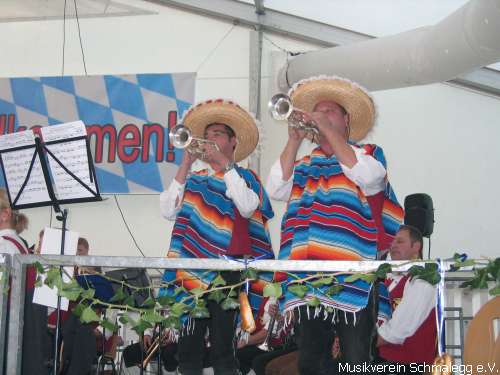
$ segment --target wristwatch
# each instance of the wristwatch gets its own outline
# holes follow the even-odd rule
[[[234,169],[235,165],[235,163],[231,161],[230,162],[229,161],[223,170],[224,173],[226,173],[233,169]]]

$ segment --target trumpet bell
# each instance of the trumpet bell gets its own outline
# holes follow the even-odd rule
[[[280,93],[273,96],[270,101],[268,105],[269,111],[272,117],[276,120],[281,120],[279,121],[285,120],[289,117],[293,110],[293,108],[290,97],[284,94]]]
[[[192,140],[191,131],[186,127],[180,124],[174,127],[169,133],[169,138],[172,145],[177,148],[185,148],[189,146]]]

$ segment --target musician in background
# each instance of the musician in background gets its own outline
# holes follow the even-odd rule
[[[185,152],[177,173],[169,188],[160,195],[160,209],[165,218],[175,221],[168,254],[168,258],[209,258],[255,256],[274,258],[266,222],[274,215],[268,198],[257,175],[252,171],[234,164],[250,155],[257,146],[259,135],[255,120],[249,113],[234,102],[219,100],[209,100],[192,107],[184,117],[183,123],[196,138],[205,140],[198,145],[202,152]],[[178,344],[179,370],[184,375],[198,375],[202,373],[205,344],[205,334],[208,328],[210,347],[210,361],[216,375],[238,375],[238,366],[235,354],[235,336],[237,312],[233,310],[223,310],[217,301],[206,299],[211,318],[189,320],[180,333]],[[176,280],[176,285],[171,285],[164,293],[174,295],[175,287],[180,285],[189,290],[196,288],[206,289],[217,275],[214,271],[178,270],[166,270],[163,280],[168,283]],[[228,286],[240,281],[240,272],[221,272]],[[208,164],[204,170],[191,171],[192,164],[198,157]],[[176,295],[177,300],[183,297],[181,293]]]
[[[357,84],[339,77],[321,77],[301,80],[288,92],[294,108],[304,111],[303,120],[307,123],[314,122],[314,131],[306,131],[289,126],[288,141],[278,161],[272,166],[266,187],[272,199],[289,202],[283,218],[279,259],[308,260],[350,260],[377,259],[377,252],[388,248],[402,218],[402,210],[388,183],[385,158],[381,148],[372,144],[360,145],[356,143],[362,140],[373,127],[375,118],[375,106],[369,93]],[[301,374],[318,374],[332,366],[326,348],[333,346],[333,313],[310,314],[308,302],[319,301],[321,306],[336,309],[341,318],[336,325],[340,338],[341,351],[346,362],[357,363],[369,361],[372,350],[372,336],[376,321],[377,288],[361,281],[352,285],[344,285],[344,289],[337,295],[326,297],[324,293],[329,285],[308,293],[302,299],[288,292],[285,298],[285,310],[293,310],[298,324],[299,368]],[[312,152],[296,161],[298,150],[306,135],[319,145]],[[382,307],[381,312],[388,312],[388,306]]]
[[[256,321],[256,331],[250,335],[248,340],[239,340],[237,346],[237,356],[240,366],[241,374],[246,375],[252,368],[256,375],[264,375],[266,366],[268,362],[277,357],[296,349],[295,346],[285,345],[285,336],[283,328],[283,317],[280,313],[277,301],[273,298],[265,297],[262,301],[257,314]]]
[[[25,296],[24,301],[24,316],[23,339],[21,373],[24,375],[39,374],[43,375],[48,374],[47,359],[49,354],[47,349],[49,341],[47,330],[47,307],[32,303],[36,279],[36,269],[32,266],[28,266],[26,272]],[[0,253],[28,255],[30,252],[27,247],[26,242],[20,235],[28,226],[28,220],[27,216],[11,208],[5,189],[0,188]],[[2,351],[7,350],[7,345],[1,342]],[[5,334],[6,340],[9,334]]]
[[[395,367],[401,369],[401,373],[411,374],[410,363],[432,365],[437,351],[437,333],[435,313],[436,293],[436,287],[421,279],[410,279],[409,275],[399,274],[388,274],[386,282],[390,295],[393,311],[392,318],[378,328],[378,339],[377,344],[381,361],[388,363],[404,365]],[[421,232],[416,228],[405,225],[400,228],[390,248],[390,254],[391,260],[413,260],[422,258],[423,238]]]

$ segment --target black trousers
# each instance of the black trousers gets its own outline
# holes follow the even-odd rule
[[[301,375],[330,375],[339,374],[339,362],[353,364],[371,363],[375,359],[376,329],[376,325],[378,314],[378,285],[374,284],[368,300],[368,305],[362,310],[356,314],[356,325],[352,314],[337,311],[338,318],[333,321],[331,313],[325,320],[323,313],[314,318],[314,308],[310,308],[309,320],[307,313],[308,306],[299,306],[301,319],[296,323],[297,341],[299,352],[299,371]],[[332,354],[332,347],[335,335],[339,337],[341,355],[338,360],[334,360]]]
[[[182,332],[178,344],[178,358],[180,371],[182,375],[202,375],[203,364],[206,348],[205,335],[208,329],[210,346],[209,350],[210,362],[216,375],[234,375],[238,374],[238,362],[236,358],[236,344],[235,335],[238,310],[223,310],[217,302],[208,300],[207,305],[210,314],[210,318],[202,319],[194,319],[194,327],[190,327],[189,332]],[[236,284],[240,279],[240,272],[222,272],[222,276],[228,284]]]
[[[274,359],[281,356],[297,350],[297,346],[293,343],[282,347],[275,348],[273,351],[267,352],[263,352],[255,357],[253,359],[251,367],[257,375],[265,375],[265,369],[268,363]]]
[[[123,357],[126,367],[140,366],[146,357],[146,354],[143,350],[143,346],[139,343],[135,343],[126,347],[123,352]],[[176,358],[177,348],[177,344],[171,344],[165,345],[160,347],[160,356],[163,366],[165,370],[171,372],[175,371],[178,365],[178,362]],[[153,357],[153,362],[157,360],[157,355]]]

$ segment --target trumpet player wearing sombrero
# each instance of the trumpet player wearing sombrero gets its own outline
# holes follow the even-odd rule
[[[319,77],[300,81],[292,87],[288,95],[295,112],[291,118],[301,117],[304,127],[289,126],[287,144],[271,170],[266,188],[272,199],[289,202],[283,218],[279,259],[308,260],[363,260],[376,259],[378,251],[387,249],[401,222],[402,210],[388,182],[385,157],[381,148],[372,144],[358,144],[373,128],[375,117],[375,105],[369,93],[354,82],[338,77]],[[335,333],[340,339],[341,360],[354,363],[369,362],[377,318],[384,319],[391,313],[386,299],[379,305],[375,299],[380,289],[362,281],[345,285],[340,293],[330,296],[326,291],[330,285],[319,287],[300,298],[289,292],[285,294],[284,309],[292,312],[298,326],[299,368],[301,375],[329,373],[333,366],[329,352],[323,349],[331,346]],[[296,161],[297,153],[305,136],[317,143],[317,147],[309,154]],[[319,301],[319,306],[311,308],[308,304]],[[342,283],[343,275],[337,278]]]
[[[267,222],[274,214],[267,195],[257,175],[252,171],[235,164],[250,155],[258,145],[259,134],[255,119],[245,110],[234,102],[219,99],[207,101],[193,106],[184,117],[183,125],[189,129],[196,144],[193,149],[186,150],[176,175],[170,186],[160,197],[161,212],[166,219],[175,220],[168,254],[168,258],[209,258],[255,256],[274,258],[267,226]],[[211,318],[189,319],[179,335],[178,346],[179,368],[181,375],[201,375],[205,343],[205,334],[208,328],[210,347],[210,360],[215,374],[228,375],[238,374],[238,366],[235,357],[235,337],[237,312],[233,310],[223,310],[217,302],[209,299],[207,303]],[[189,290],[196,288],[207,289],[217,273],[178,269],[165,271],[164,281],[173,281]],[[227,284],[234,284],[240,281],[239,272],[221,272]],[[207,164],[207,168],[197,171],[191,171],[192,164],[199,157]],[[166,293],[172,293],[174,288],[170,287]]]

